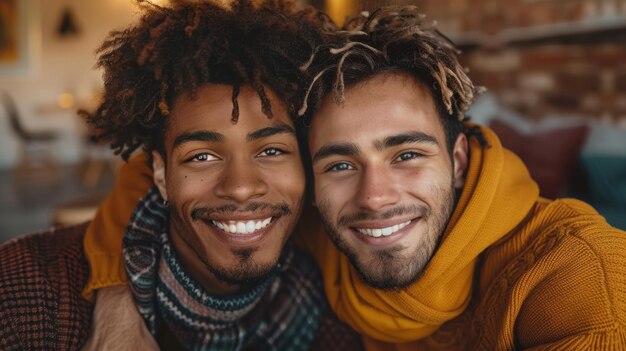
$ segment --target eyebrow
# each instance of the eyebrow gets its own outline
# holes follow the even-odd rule
[[[205,131],[199,131],[188,133],[184,133],[178,136],[175,140],[173,146],[173,150],[179,146],[184,143],[188,142],[197,141],[206,141],[217,142],[221,141],[225,137],[221,134],[213,131],[203,130]]]
[[[296,135],[295,130],[290,126],[286,124],[281,124],[277,126],[263,128],[259,130],[252,132],[247,135],[247,141],[252,141],[271,136],[284,133],[289,134]]]
[[[204,130],[188,133],[184,133],[178,136],[175,140],[173,146],[174,149],[179,146],[187,142],[198,141],[220,142],[224,139],[224,135],[213,131]],[[278,134],[285,133],[293,134],[295,137],[295,132],[293,128],[286,124],[282,124],[275,127],[268,127],[252,132],[247,135],[247,140],[252,141]]]
[[[439,144],[436,138],[428,134],[421,132],[416,131],[385,137],[382,141],[375,141],[374,144],[376,149],[380,151],[384,149],[404,144],[417,143],[424,143],[433,144],[438,146]]]
[[[349,156],[353,156],[359,154],[360,150],[356,144],[352,143],[343,143],[337,144],[326,145],[322,147],[314,154],[313,158],[313,162],[316,162],[320,160],[334,155]]]
[[[439,144],[436,138],[425,133],[415,131],[417,132],[412,132],[385,137],[382,141],[374,141],[375,148],[379,151],[388,148],[409,143],[425,143],[439,145]],[[318,150],[313,157],[313,162],[335,155],[348,156],[354,156],[360,153],[359,147],[353,143],[341,143],[337,144],[325,145]]]

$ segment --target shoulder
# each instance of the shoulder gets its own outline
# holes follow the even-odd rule
[[[588,205],[579,201],[569,200],[563,205],[578,213],[576,220],[564,224],[562,228],[564,238],[550,255],[557,256],[561,251],[569,253],[567,261],[570,265],[572,273],[569,278],[574,282],[578,282],[584,286],[590,291],[596,290],[597,294],[589,298],[598,296],[598,301],[604,303],[608,313],[613,316],[614,320],[626,326],[626,300],[622,297],[626,296],[626,232],[611,226],[594,210]]]
[[[547,247],[539,253],[561,257],[565,260],[570,259],[576,260],[580,259],[575,253],[583,253],[590,254],[589,258],[600,261],[615,260],[614,264],[623,264],[624,257],[615,253],[626,251],[626,232],[611,226],[606,221],[593,207],[581,201],[573,199],[561,199],[544,203],[538,205],[537,209],[527,223],[525,231],[535,232],[530,236],[537,247]]]
[[[74,279],[80,277],[80,272],[86,263],[83,252],[82,239],[86,228],[86,224],[81,225],[29,234],[9,241],[0,246],[0,280],[6,283],[13,279],[18,279],[24,283],[34,284],[41,283],[36,277],[41,276],[47,281],[58,279],[64,273],[71,274]],[[63,272],[64,268],[78,271],[71,271]]]
[[[20,237],[10,240],[0,245],[0,250],[3,254],[0,260],[7,255],[14,255],[18,253],[39,256],[49,256],[59,252],[75,243],[81,244],[83,236],[87,226],[87,223],[80,225],[62,228],[56,228],[24,235]]]
[[[91,304],[79,296],[88,275],[88,267],[82,250],[82,239],[86,225],[77,226],[31,234],[10,241],[0,246],[0,349],[77,348],[88,332],[91,310]]]
[[[605,284],[612,284],[615,279],[623,280],[626,274],[626,232],[611,226],[589,205],[581,201],[570,199],[555,200],[543,209],[543,216],[545,221],[551,224],[540,235],[537,241],[550,241],[551,237],[554,241],[554,247],[545,253],[546,257],[554,260],[578,264],[572,265],[572,274],[588,276],[597,276],[603,280]]]
[[[626,283],[626,233],[611,226],[590,206],[577,200],[564,199],[547,203],[533,220],[542,224],[537,226],[538,233],[533,241],[518,258],[516,263],[523,273],[516,279],[514,293],[523,300],[516,323],[520,335],[542,335],[546,338],[557,338],[606,331],[620,325],[623,330],[626,325]]]

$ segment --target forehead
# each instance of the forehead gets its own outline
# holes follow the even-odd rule
[[[354,142],[378,139],[388,135],[413,131],[420,131],[434,136],[442,143],[444,139],[444,131],[430,91],[420,83],[408,76],[397,74],[381,74],[347,89],[345,93],[345,102],[339,105],[335,103],[332,96],[327,96],[313,118],[309,132],[309,141],[314,147],[316,144],[337,141],[347,141]]]
[[[293,127],[293,123],[285,106],[275,93],[266,86],[265,91],[271,105],[273,118],[269,118],[262,111],[261,99],[256,91],[248,86],[242,86],[236,100],[238,106],[239,116],[236,124],[232,120],[233,103],[232,98],[233,86],[220,84],[207,84],[199,88],[194,98],[185,92],[175,98],[168,123],[166,139],[173,139],[179,134],[202,130],[216,131],[228,138],[244,137],[250,132],[261,128],[287,124]]]

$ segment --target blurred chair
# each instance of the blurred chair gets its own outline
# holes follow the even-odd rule
[[[91,220],[95,215],[98,207],[104,198],[103,194],[89,194],[78,197],[63,203],[58,206],[53,210],[52,221],[53,226],[68,226],[82,223]]]
[[[52,152],[52,147],[59,137],[59,135],[53,131],[49,130],[33,131],[27,130],[22,123],[17,107],[12,97],[7,92],[0,92],[0,101],[4,109],[9,120],[11,129],[20,141],[20,150],[19,159],[15,171],[15,180],[18,184],[38,182],[56,182],[59,178],[59,166],[57,161]]]
[[[86,136],[83,149],[82,172],[82,179],[83,185],[89,188],[96,186],[104,174],[108,171],[115,176],[122,162],[121,157],[117,157],[113,152],[109,144],[98,142],[93,136]]]

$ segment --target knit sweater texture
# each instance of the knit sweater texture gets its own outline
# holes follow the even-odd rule
[[[537,350],[626,350],[626,233],[610,226],[594,209],[582,202],[570,199],[551,201],[539,197],[537,186],[518,157],[501,146],[495,134],[485,127],[481,127],[489,146],[482,146],[473,138],[470,143],[470,160],[465,185],[442,241],[420,279],[402,291],[382,291],[365,285],[347,259],[329,240],[315,212],[306,212],[295,232],[296,240],[312,253],[322,270],[326,295],[334,312],[362,335],[368,350],[504,350],[520,349]],[[123,227],[118,223],[126,223],[138,199],[136,194],[145,192],[151,185],[150,171],[143,156],[130,161],[122,170],[115,188],[101,207],[86,236],[85,247],[93,273],[84,292],[86,296],[99,287],[126,284],[125,275],[120,269]]]

